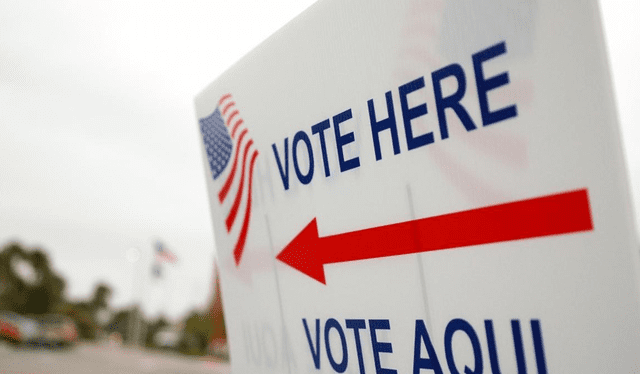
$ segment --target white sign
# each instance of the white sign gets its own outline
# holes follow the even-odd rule
[[[346,2],[322,0],[261,45],[202,92],[196,99],[218,256],[232,366],[235,373],[617,373],[640,372],[639,257],[625,169],[597,3],[593,1],[514,1],[432,0],[410,1],[354,0]]]

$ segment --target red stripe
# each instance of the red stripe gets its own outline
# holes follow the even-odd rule
[[[247,134],[248,130],[246,128],[241,134],[239,139],[237,143],[237,149],[234,158],[233,165],[231,171],[218,195],[220,203],[222,203],[226,197],[233,182],[235,174],[237,167],[238,156],[240,152],[243,138]]]
[[[217,105],[222,105],[223,102],[227,99],[231,97],[231,94],[227,94],[223,96],[222,96],[220,100],[219,99],[219,104]]]
[[[378,227],[321,238],[321,247],[326,249],[321,258],[324,263],[335,263],[455,248],[587,231],[593,230],[593,226],[587,189],[578,190],[448,214]]]
[[[258,155],[257,149],[253,154],[251,159],[249,177],[248,198],[243,223],[239,237],[233,252],[236,266],[240,266],[239,265],[246,241],[251,213],[252,197],[252,188],[253,172],[256,160]]]
[[[232,130],[231,136],[232,138],[232,140],[235,136],[236,131],[238,130],[240,126],[243,122],[243,120],[241,119],[239,119],[234,126]]]
[[[231,101],[233,102],[228,103],[224,108],[222,112],[223,115],[226,115],[226,113],[231,107],[235,105],[235,102]],[[226,122],[229,123],[229,121]]]
[[[226,122],[228,123],[226,124],[230,124],[235,116],[239,114],[238,110],[235,110],[228,118]]]
[[[246,165],[247,155],[254,140],[249,140],[245,148],[243,156],[243,163],[239,187],[229,215],[227,216],[226,223],[227,231],[230,231],[233,224],[237,215],[238,210],[240,203],[241,197],[243,192],[245,176]]]
[[[177,257],[174,256],[169,254],[162,254],[158,255],[158,260],[162,262],[163,261],[174,263],[177,261]]]

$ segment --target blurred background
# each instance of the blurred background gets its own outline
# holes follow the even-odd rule
[[[48,1],[1,0],[0,5],[0,335],[15,344],[90,343],[166,350],[181,355],[227,358],[221,309],[216,300],[214,263],[215,249],[193,100],[196,95],[236,61],[309,6],[314,1]],[[7,370],[12,362],[16,372],[50,371],[50,362],[39,357],[0,351],[0,368]],[[149,371],[151,358],[112,353],[112,360],[131,361],[133,366],[120,368],[124,372]],[[101,361],[82,345],[77,361]],[[176,363],[179,372],[190,371]],[[37,366],[18,366],[31,361]]]
[[[0,328],[25,316],[60,315],[57,321],[20,320],[21,325],[48,326],[75,326],[75,341],[106,342],[170,350],[188,355],[226,357],[225,348],[216,338],[224,335],[214,267],[215,251],[193,97],[236,61],[315,1],[311,0],[263,1],[141,1],[1,0],[0,5],[0,311]],[[601,8],[636,213],[640,211],[640,70],[636,61],[640,53],[640,2],[636,0],[601,0]]]

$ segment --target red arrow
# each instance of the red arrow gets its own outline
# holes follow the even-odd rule
[[[278,254],[277,259],[325,285],[324,265],[329,264],[448,249],[477,245],[594,230],[592,221],[587,190],[580,190],[567,192],[426,218],[323,237],[319,237],[315,218]]]

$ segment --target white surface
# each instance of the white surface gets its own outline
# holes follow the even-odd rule
[[[263,44],[208,87],[196,99],[198,119],[210,115],[222,95],[231,92],[259,151],[251,226],[243,261],[237,268],[232,259],[233,237],[224,232],[224,213],[214,200],[222,182],[207,178],[218,250],[233,369],[238,373],[316,372],[302,322],[306,318],[315,337],[315,319],[336,318],[344,330],[345,318],[390,320],[391,329],[378,339],[393,343],[393,354],[383,353],[382,366],[412,373],[415,319],[425,320],[442,368],[449,373],[443,341],[445,327],[456,317],[469,321],[479,336],[485,371],[491,370],[483,321],[493,320],[502,372],[517,371],[509,321],[521,320],[528,372],[537,372],[529,320],[540,320],[548,373],[621,372],[638,371],[637,353],[640,348],[638,289],[638,245],[597,2],[514,2],[502,9],[499,2],[484,2],[481,10],[471,1],[432,2],[326,1],[316,5]],[[571,190],[588,188],[594,231],[438,252],[326,265],[326,286],[273,259],[313,217],[317,217],[320,237]],[[440,140],[430,73],[451,63],[460,63],[467,77],[467,93],[462,102],[479,129],[466,133],[449,113],[450,139]],[[486,127],[481,127],[470,55],[505,40],[508,53],[486,64],[487,76],[508,71],[512,83],[490,94],[490,105],[518,104],[518,117]],[[328,131],[327,140],[332,176],[324,178],[317,136],[311,136],[310,126],[350,108],[354,118],[344,123],[342,133],[353,131],[357,140],[345,147],[348,157],[359,156],[361,167],[340,174],[333,133]],[[290,190],[284,190],[271,146],[282,149],[285,136],[291,141],[298,130],[306,130],[314,146],[315,176],[309,185],[299,183],[290,164]],[[412,125],[421,133],[434,131],[435,143],[408,152],[403,129],[397,87],[423,75],[427,86],[409,97],[411,107],[425,101],[430,113]],[[394,157],[387,132],[381,134],[383,159],[375,161],[366,102],[373,97],[379,118],[384,117],[384,92],[393,91],[401,153]],[[464,363],[473,367],[473,355],[467,341],[454,339],[455,360],[461,372]],[[368,329],[361,333],[366,372],[375,372]],[[359,372],[351,330],[345,329],[349,353],[347,373]],[[332,372],[322,338],[321,372]],[[341,346],[334,331],[330,346],[338,352]]]

